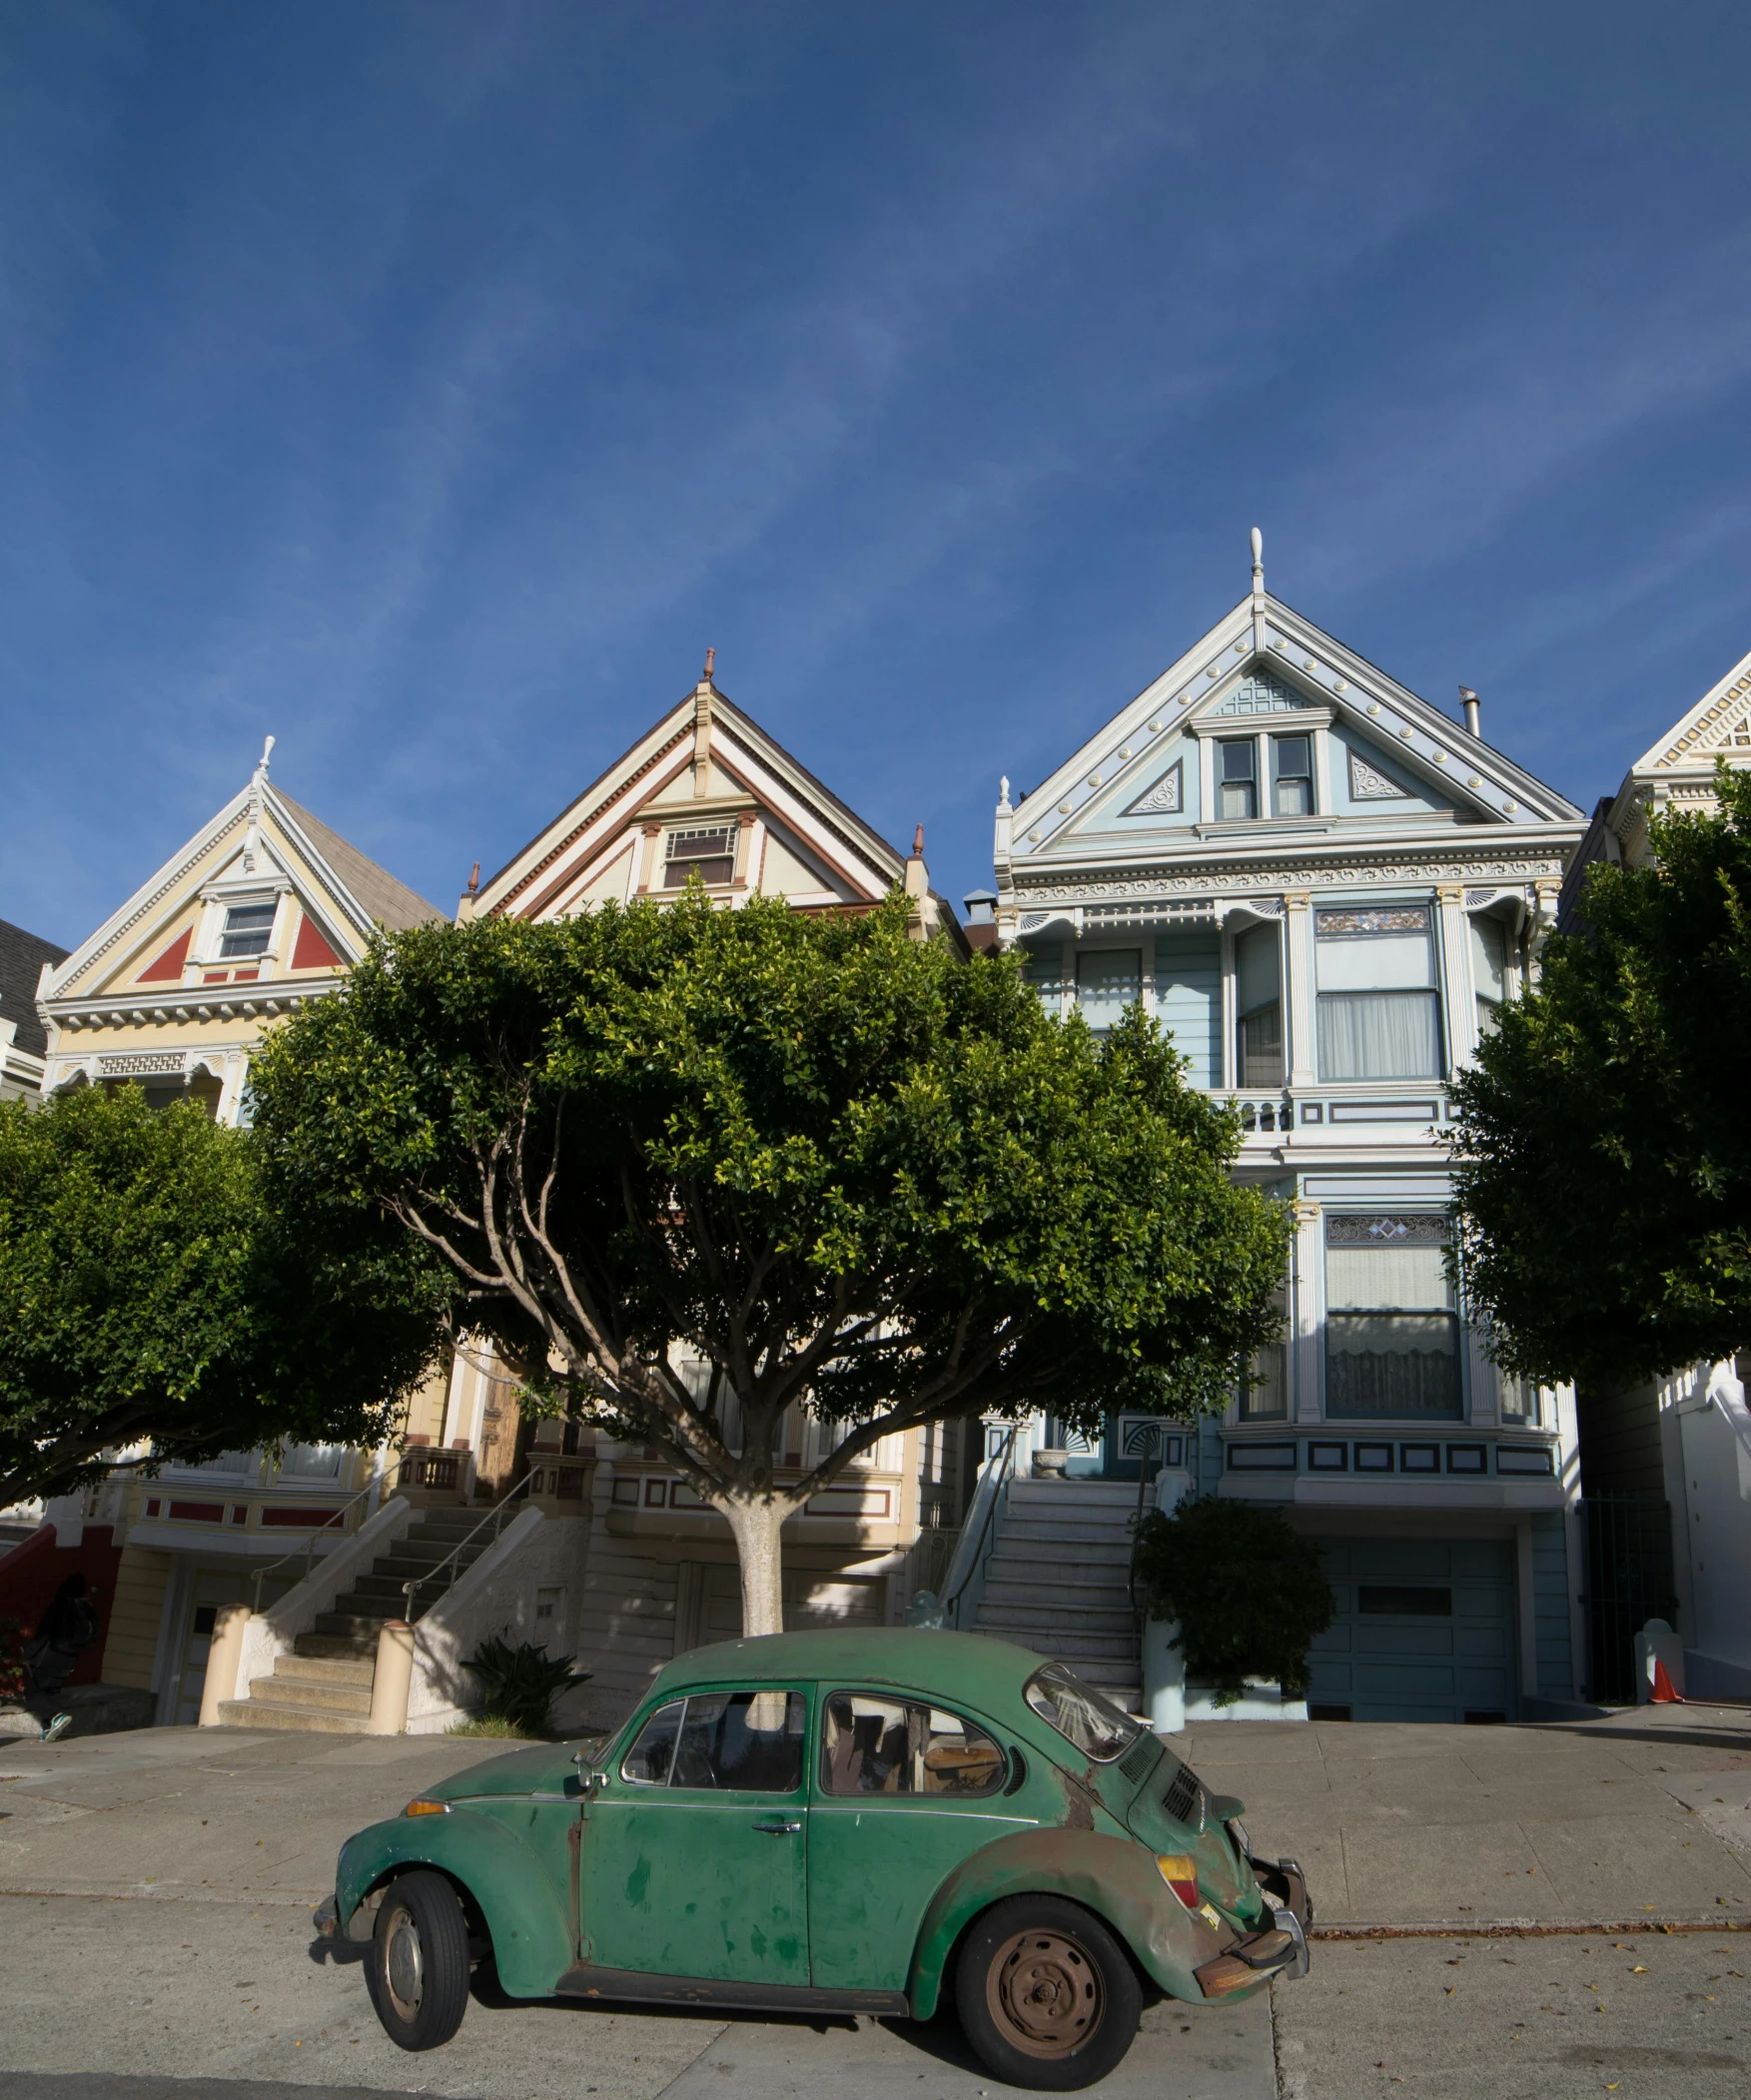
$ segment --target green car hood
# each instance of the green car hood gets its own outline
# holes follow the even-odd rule
[[[569,1745],[539,1744],[484,1760],[423,1790],[425,1797],[449,1801],[482,1796],[504,1797],[536,1793],[579,1792],[579,1771]]]

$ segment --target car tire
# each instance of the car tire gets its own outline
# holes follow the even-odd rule
[[[385,1892],[376,1919],[368,1972],[373,2003],[388,2037],[404,2050],[421,2051],[441,2046],[456,2033],[468,2003],[470,1972],[467,1926],[461,1902],[452,1884],[438,1873],[422,1869],[399,1877]]]
[[[963,1943],[957,1965],[955,1998],[964,2035],[992,2076],[1018,2087],[1049,2091],[1081,2090],[1105,2078],[1124,2059],[1138,2030],[1143,1991],[1126,1947],[1092,1911],[1065,1898],[1045,1894],[1006,1899],[976,1918]]]

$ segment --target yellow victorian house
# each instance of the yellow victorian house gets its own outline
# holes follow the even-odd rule
[[[444,916],[276,786],[270,776],[272,737],[248,783],[72,953],[42,965],[35,1010],[43,1032],[42,1093],[138,1083],[154,1105],[191,1098],[224,1122],[247,1121],[250,1056],[265,1031],[307,1002],[335,990],[379,926],[398,930]],[[234,1452],[201,1466],[168,1468],[151,1480],[119,1472],[97,1488],[52,1502],[30,1551],[95,1573],[101,1621],[99,1651],[79,1673],[151,1693],[159,1722],[195,1719],[217,1606],[244,1598],[262,1572],[268,1597],[291,1585],[315,1537],[325,1549],[350,1533],[382,1494],[383,1455],[331,1447],[289,1448],[277,1452]]]

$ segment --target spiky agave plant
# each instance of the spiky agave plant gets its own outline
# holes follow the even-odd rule
[[[554,1734],[551,1705],[562,1692],[588,1680],[592,1672],[572,1670],[573,1656],[548,1657],[544,1645],[524,1641],[514,1645],[493,1634],[480,1642],[463,1666],[477,1679],[480,1689],[477,1715],[481,1720],[505,1722],[519,1734],[541,1738]]]

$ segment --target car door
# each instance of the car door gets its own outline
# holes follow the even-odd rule
[[[811,1982],[818,1988],[904,1990],[923,1913],[943,1880],[968,1855],[1005,1833],[1035,1822],[1004,1789],[1021,1770],[986,1727],[921,1695],[901,1691],[821,1687],[820,1745],[812,1773],[808,1860]]]
[[[763,1686],[694,1692],[653,1709],[634,1733],[629,1750],[590,1800],[582,1842],[582,1933],[587,1963],[598,1968],[764,1985],[802,1985],[808,1982],[805,1755],[810,1701],[803,1686]]]

